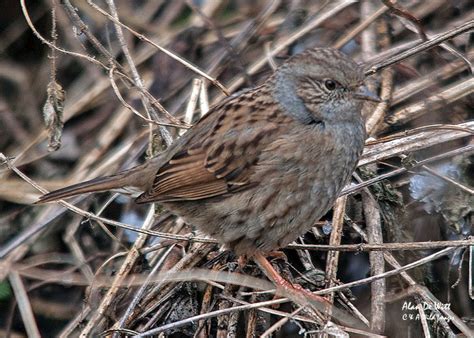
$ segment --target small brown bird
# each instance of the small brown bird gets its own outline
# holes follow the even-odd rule
[[[364,100],[377,101],[377,97],[365,89],[363,70],[351,59],[335,49],[315,48],[294,56],[283,64],[260,86],[237,93],[214,107],[184,135],[163,153],[141,165],[114,175],[95,179],[51,192],[41,197],[39,203],[52,201],[84,193],[124,188],[136,188],[143,193],[136,199],[137,203],[157,202],[239,254],[261,257],[261,252],[269,252],[287,245],[305,232],[328,211],[353,172],[363,149],[365,137],[365,127],[361,112]]]

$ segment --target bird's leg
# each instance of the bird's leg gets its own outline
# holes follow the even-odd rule
[[[258,252],[254,254],[253,259],[269,279],[274,282],[276,286],[282,288],[283,292],[292,295],[297,295],[296,299],[301,299],[301,297],[310,299],[320,303],[327,303],[327,300],[323,297],[314,294],[308,290],[304,289],[301,285],[291,283],[282,277],[275,269],[271,264],[262,254]]]
[[[247,257],[243,255],[240,255],[237,260],[238,264],[238,266],[239,270],[243,271],[244,267],[247,265],[247,261],[248,261]]]
[[[264,256],[260,253],[255,253],[253,259],[260,268],[265,274],[277,287],[277,293],[289,298],[300,306],[305,307],[309,314],[316,320],[324,326],[327,320],[321,313],[326,313],[330,308],[332,312],[332,317],[345,324],[355,327],[360,327],[360,323],[349,314],[340,310],[329,302],[326,298],[316,295],[308,290],[297,284],[291,283],[281,276]]]

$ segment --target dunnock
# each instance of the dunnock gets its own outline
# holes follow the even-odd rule
[[[123,188],[134,188],[143,193],[136,198],[137,203],[157,202],[239,254],[254,255],[284,247],[310,228],[332,205],[354,170],[364,146],[365,130],[361,110],[364,100],[378,100],[363,84],[364,75],[360,67],[351,59],[337,50],[316,48],[292,57],[277,69],[274,74],[258,87],[237,93],[215,106],[185,134],[163,153],[141,165],[108,177],[98,178],[58,190],[42,196],[38,202],[48,202],[83,193]]]

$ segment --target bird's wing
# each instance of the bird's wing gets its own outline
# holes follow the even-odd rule
[[[276,105],[268,96],[255,95],[253,90],[227,100],[224,104],[213,109],[187,133],[191,133],[173,155],[158,171],[152,187],[137,198],[138,203],[154,202],[196,200],[225,195],[248,187],[252,184],[249,180],[262,150],[273,140],[277,137],[277,130],[283,124],[288,123],[289,117],[281,113]]]

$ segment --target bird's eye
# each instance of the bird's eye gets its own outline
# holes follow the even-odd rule
[[[328,79],[326,80],[325,80],[324,84],[326,88],[330,91],[332,91],[336,89],[337,85],[337,84],[334,80]]]

